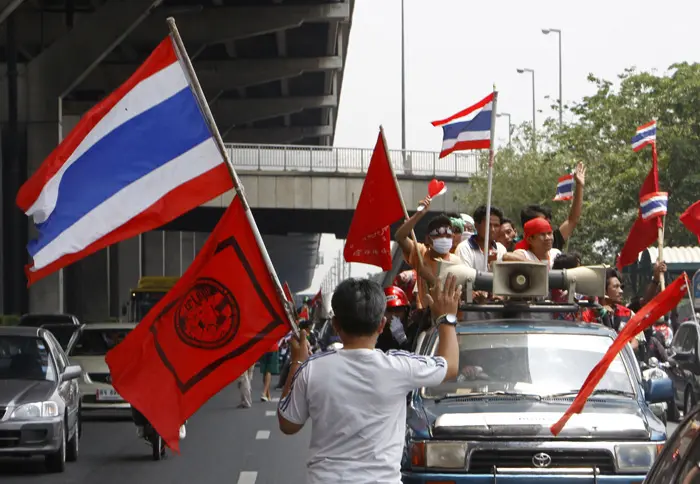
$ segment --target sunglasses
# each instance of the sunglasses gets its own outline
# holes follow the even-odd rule
[[[452,229],[449,227],[439,227],[439,228],[432,230],[428,235],[432,237],[442,236],[449,235],[449,236],[453,235]]]

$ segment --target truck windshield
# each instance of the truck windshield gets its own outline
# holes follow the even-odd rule
[[[146,315],[165,295],[167,291],[150,291],[144,292],[135,292],[132,298],[131,315],[131,320],[134,322],[140,322]]]
[[[424,389],[427,397],[441,397],[447,395],[466,395],[480,393],[501,392],[531,394],[543,396],[578,391],[592,369],[603,357],[613,340],[607,336],[576,334],[489,333],[485,334],[458,334],[460,350],[460,370],[457,380],[444,383],[436,387]],[[622,359],[618,354],[596,389],[634,393],[630,376]]]

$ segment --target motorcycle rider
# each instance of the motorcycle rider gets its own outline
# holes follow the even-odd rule
[[[400,287],[393,286],[384,289],[386,300],[386,305],[385,316],[389,324],[385,325],[383,332],[380,334],[377,340],[376,348],[386,352],[393,349],[411,350],[416,334],[417,324],[410,324],[409,316],[411,308],[410,302],[406,294]]]
[[[137,436],[140,438],[145,438],[145,433],[144,429],[148,421],[144,415],[135,408],[136,407],[131,406],[132,418],[137,428]],[[179,439],[184,440],[186,436],[186,422],[179,428]]]

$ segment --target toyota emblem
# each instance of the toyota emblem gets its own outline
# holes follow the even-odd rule
[[[538,453],[533,456],[532,461],[533,465],[538,468],[547,468],[552,464],[552,460],[551,456],[545,453]]]

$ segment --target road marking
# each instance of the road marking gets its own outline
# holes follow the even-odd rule
[[[265,416],[270,417],[270,416],[274,416],[278,413],[275,411],[266,411],[265,414]]]
[[[268,430],[261,430],[257,432],[256,436],[256,440],[260,440],[269,439],[270,435],[270,431]]]
[[[258,472],[245,471],[244,472],[240,472],[237,484],[255,484],[257,477]]]
[[[269,400],[269,402],[279,402],[280,400],[280,398],[278,397],[274,397]]]

